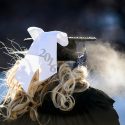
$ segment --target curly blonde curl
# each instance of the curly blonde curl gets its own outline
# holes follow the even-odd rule
[[[73,96],[73,93],[77,93],[85,91],[89,86],[89,84],[86,79],[87,75],[87,68],[83,66],[79,66],[73,69],[66,63],[60,63],[58,73],[53,76],[45,81],[39,81],[39,71],[36,71],[36,72],[33,77],[29,87],[28,93],[25,93],[25,92],[19,82],[15,79],[15,75],[21,60],[17,60],[15,64],[7,73],[6,78],[6,82],[9,89],[7,94],[4,100],[0,106],[0,116],[2,116],[3,120],[12,120],[16,119],[24,114],[24,113],[29,112],[30,118],[34,121],[38,121],[39,124],[41,124],[38,119],[37,107],[42,106],[45,96],[47,93],[51,93],[51,98],[54,105],[57,108],[64,111],[70,111],[75,105],[75,100]]]

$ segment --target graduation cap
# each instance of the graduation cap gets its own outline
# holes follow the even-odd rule
[[[58,44],[57,51],[57,57],[58,61],[76,61],[76,62],[75,66],[82,65],[86,66],[87,58],[87,51],[85,46],[85,42],[90,41],[94,41],[97,39],[94,37],[68,37],[69,42],[68,46],[64,47]]]
[[[85,46],[84,42],[87,41],[92,41],[97,39],[94,37],[68,37],[66,33],[60,31],[56,31],[44,32],[41,28],[35,27],[31,27],[27,29],[29,30],[28,31],[31,36],[33,40],[33,42],[30,47],[27,53],[24,58],[21,62],[16,74],[16,78],[22,85],[25,91],[29,90],[28,89],[29,84],[32,78],[32,77],[36,71],[37,70],[39,70],[39,78],[42,82],[43,81],[47,79],[57,73],[58,64],[56,63],[59,61],[75,61],[75,63],[73,63],[73,67],[80,66],[78,65],[82,65],[86,66],[86,56],[87,58]]]

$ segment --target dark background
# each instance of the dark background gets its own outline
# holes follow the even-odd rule
[[[44,31],[57,30],[63,31],[67,33],[68,33],[69,36],[94,36],[105,41],[116,42],[123,46],[121,47],[125,49],[125,0],[24,0],[0,0],[0,41],[6,43],[9,47],[9,43],[7,39],[13,39],[17,42],[22,46],[26,45],[27,47],[29,43],[27,43],[23,42],[23,39],[29,37],[27,30],[28,27],[33,26],[41,27]],[[4,51],[2,49],[0,56],[0,66],[5,67],[6,67],[7,63],[6,58],[9,58],[1,53]],[[2,46],[0,43],[0,47]]]

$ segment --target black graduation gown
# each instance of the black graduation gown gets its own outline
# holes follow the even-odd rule
[[[120,125],[119,120],[119,118],[114,108],[113,107],[114,100],[112,99],[107,95],[103,92],[101,91],[90,87],[89,89],[84,92],[80,93],[77,93],[73,95],[76,101],[75,107],[70,111],[65,112],[60,110],[60,109],[55,108],[50,98],[50,96],[46,97],[46,98],[43,104],[42,109],[41,106],[38,110],[40,118],[41,123],[48,125]],[[11,121],[1,122],[1,125],[36,125],[39,123],[31,121],[29,117],[29,114],[25,114],[20,118],[14,121]]]

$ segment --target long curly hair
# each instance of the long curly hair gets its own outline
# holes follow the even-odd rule
[[[73,96],[73,93],[77,93],[85,91],[89,86],[89,84],[86,79],[87,75],[88,75],[87,70],[87,68],[83,66],[79,66],[73,69],[69,64],[63,61],[58,62],[59,69],[57,74],[44,81],[40,81],[39,78],[39,70],[37,70],[32,79],[27,93],[26,94],[19,82],[15,79],[15,75],[21,60],[18,60],[11,69],[7,71],[6,78],[6,83],[9,89],[7,94],[4,99],[4,100],[0,106],[0,116],[2,116],[3,120],[12,120],[16,119],[21,116],[27,112],[29,112],[30,117],[33,121],[37,121],[40,125],[41,124],[39,120],[37,110],[39,106],[42,106],[45,96],[49,93],[51,94],[51,98],[53,103],[56,108],[58,108],[63,111],[71,111],[75,104],[75,100]]]

